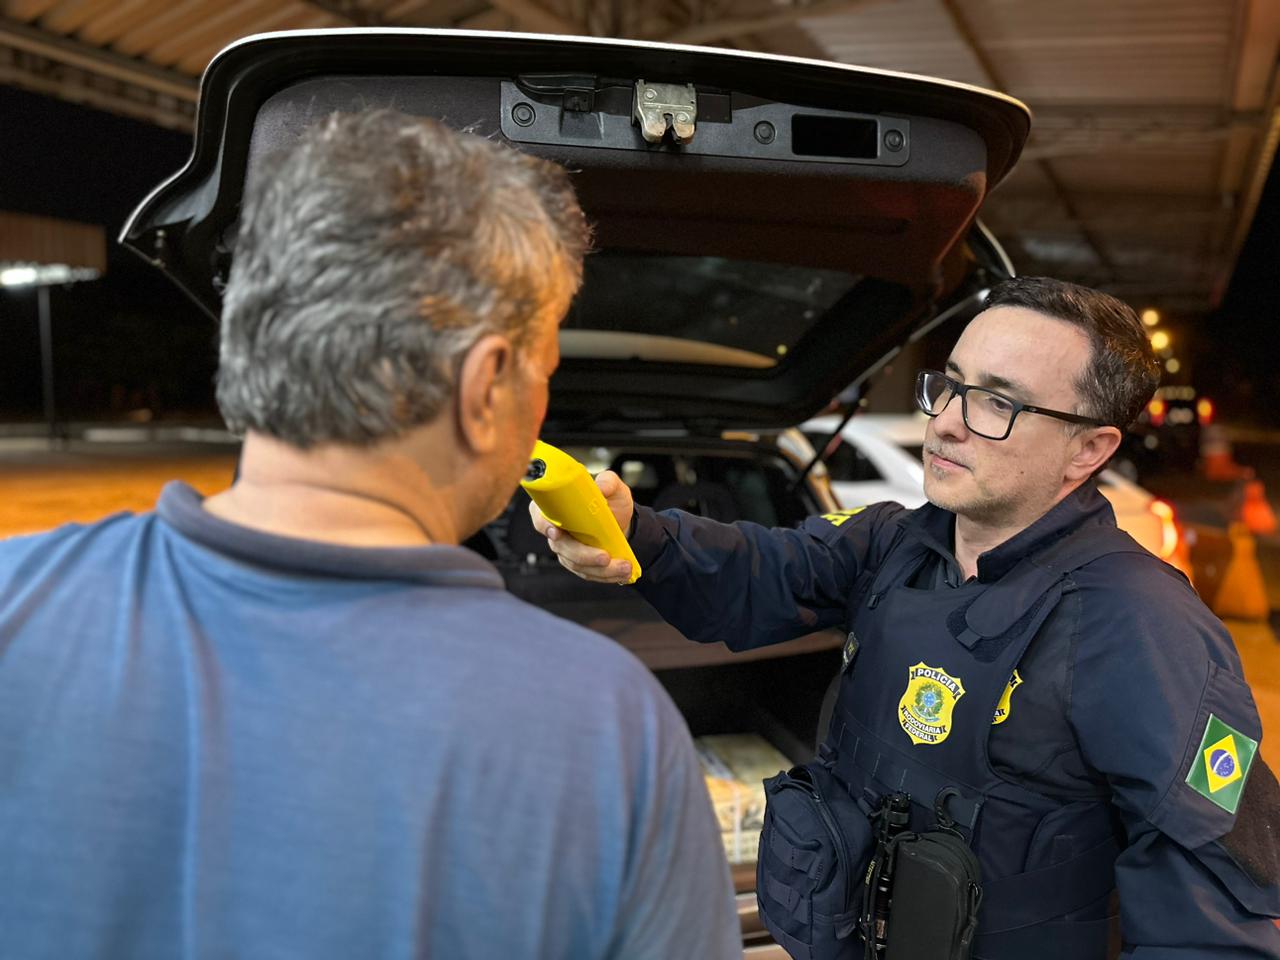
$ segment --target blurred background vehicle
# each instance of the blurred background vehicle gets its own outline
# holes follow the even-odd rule
[[[1204,429],[1215,424],[1216,408],[1211,398],[1200,393],[1191,385],[1162,385],[1126,435],[1113,463],[1113,468],[1133,480],[1156,470],[1193,470],[1201,457],[1201,440]]]

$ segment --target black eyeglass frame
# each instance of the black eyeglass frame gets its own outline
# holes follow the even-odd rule
[[[1007,439],[1019,414],[1023,412],[1033,413],[1058,419],[1066,422],[1104,428],[1108,424],[1095,419],[1020,402],[1001,393],[982,386],[962,383],[940,371],[923,369],[918,372],[916,380],[916,394],[917,406],[929,417],[938,417],[958,395],[961,399],[963,420],[967,429],[983,438],[999,441]],[[967,393],[974,389],[996,396],[1010,404],[1012,409],[1004,435],[996,436],[984,433],[972,427],[968,418]],[[924,379],[926,375],[940,377],[947,383],[951,391],[951,396],[940,410],[932,413],[925,409],[922,401]]]

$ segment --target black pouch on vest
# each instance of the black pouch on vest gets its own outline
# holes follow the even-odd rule
[[[765,780],[766,808],[757,861],[757,895],[761,920],[775,939],[795,960],[852,960],[862,954],[855,931],[859,912],[854,908],[862,877],[857,874],[872,845],[872,830],[866,815],[824,764],[814,761]]]
[[[981,901],[981,877],[977,857],[961,837],[949,831],[938,830],[919,834],[904,834],[893,840],[894,871],[885,960],[968,960],[978,921],[978,911]]]

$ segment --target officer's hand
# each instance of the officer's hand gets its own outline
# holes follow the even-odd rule
[[[561,565],[583,579],[594,582],[611,583],[625,582],[631,577],[630,561],[611,559],[605,551],[585,544],[549,522],[532,500],[529,506],[532,521],[536,530],[548,538],[550,548],[557,556]],[[633,498],[629,487],[613,471],[604,471],[594,479],[624,533],[628,531],[634,510]]]

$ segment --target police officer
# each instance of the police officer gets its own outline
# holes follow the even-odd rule
[[[951,824],[978,855],[984,892],[973,956],[993,960],[1026,958],[1172,960],[1280,957],[1280,788],[1258,753],[1260,720],[1230,636],[1182,576],[1116,529],[1113,512],[1093,481],[1158,383],[1158,366],[1134,311],[1108,294],[1045,278],[1016,278],[997,286],[940,371],[922,371],[917,378],[917,404],[930,417],[923,454],[928,505],[911,512],[889,502],[809,520],[794,530],[720,524],[675,510],[658,513],[633,503],[629,489],[611,472],[597,478],[645,571],[637,587],[687,638],[747,650],[837,625],[848,632],[838,698],[818,763],[868,816],[891,791],[909,795],[911,830]],[[762,844],[761,909],[765,917],[807,917],[802,876]],[[533,506],[533,520],[566,567],[587,580],[618,583],[629,575],[625,565],[549,526]],[[798,933],[780,938],[796,955],[824,955]]]

